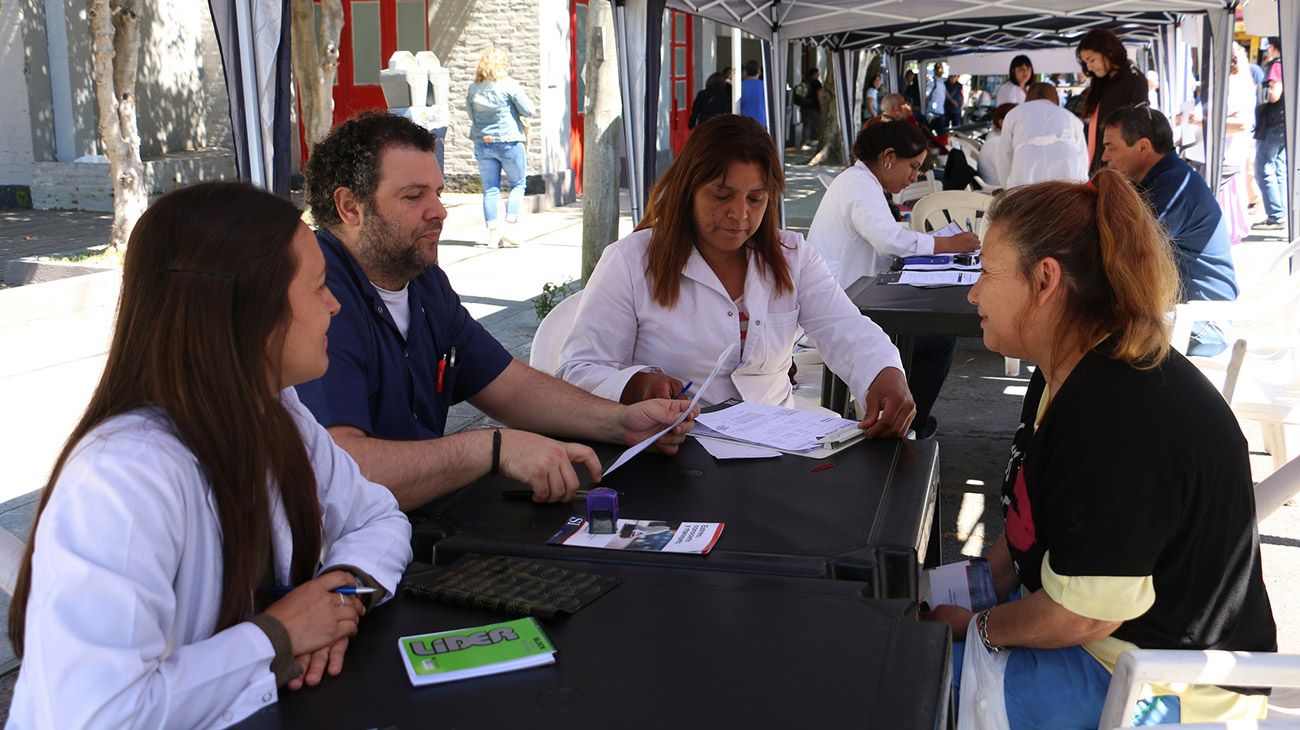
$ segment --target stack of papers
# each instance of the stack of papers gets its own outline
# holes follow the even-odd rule
[[[980,275],[978,271],[943,270],[939,271],[923,271],[905,270],[900,272],[897,280],[888,283],[895,285],[908,285],[918,287],[935,287],[965,285],[972,285],[978,281]]]
[[[692,436],[725,440],[778,451],[805,455],[822,451],[830,446],[859,438],[866,433],[858,428],[858,422],[834,416],[754,403],[743,402],[724,409],[699,415]]]

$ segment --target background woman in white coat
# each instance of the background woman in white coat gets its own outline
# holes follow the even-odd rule
[[[995,105],[999,106],[1005,104],[1023,104],[1026,100],[1027,90],[1034,77],[1032,61],[1027,55],[1020,54],[1014,57],[1009,64],[1008,80],[998,87],[995,98]]]
[[[1030,85],[1026,102],[1007,113],[1002,125],[1002,138],[997,151],[1001,158],[997,165],[1003,187],[1010,188],[1022,185],[1056,180],[1082,182],[1088,179],[1087,143],[1082,122],[1075,115],[1061,107],[1056,87],[1045,82]]]
[[[208,727],[229,725],[276,700],[278,686],[300,687],[341,672],[345,649],[368,602],[332,589],[365,585],[380,599],[392,591],[410,557],[409,526],[388,490],[363,479],[355,464],[314,420],[289,386],[319,377],[327,369],[326,330],[339,305],[326,286],[323,255],[294,205],[244,183],[205,183],[165,195],[141,217],[130,239],[117,321],[105,371],[85,414],[70,436],[45,490],[9,612],[9,637],[23,662],[9,716],[10,727]]]
[[[927,141],[923,132],[907,122],[870,122],[857,136],[852,149],[856,162],[833,180],[822,199],[809,230],[809,243],[821,253],[841,288],[846,288],[861,278],[889,270],[893,257],[970,252],[979,247],[979,237],[968,231],[951,236],[936,237],[913,229],[901,220],[889,197],[915,181],[926,156]],[[922,438],[932,434],[937,425],[930,412],[948,372],[955,349],[954,337],[919,337],[916,341],[908,381],[917,406],[917,432]]]
[[[902,436],[914,416],[914,405],[905,382],[898,353],[881,329],[860,314],[837,284],[820,256],[798,234],[778,229],[778,207],[785,181],[776,148],[760,124],[744,116],[720,115],[699,126],[652,191],[647,211],[634,233],[607,247],[583,294],[572,331],[562,347],[559,377],[604,397],[629,402],[677,395],[688,382],[700,388],[719,354],[736,344],[721,372],[701,399],[706,405],[737,397],[752,402],[791,406],[794,402],[789,377],[793,344],[801,326],[815,340],[825,361],[864,402],[868,436]]]

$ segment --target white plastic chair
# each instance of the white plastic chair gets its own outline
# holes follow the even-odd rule
[[[529,366],[553,376],[560,365],[560,349],[571,330],[575,320],[582,291],[580,290],[560,301],[539,324],[533,340],[529,356]]]
[[[911,226],[915,230],[928,233],[938,230],[952,222],[956,222],[965,229],[968,224],[973,231],[982,238],[986,226],[985,213],[992,202],[992,196],[981,192],[965,191],[939,191],[926,196],[918,201],[912,208]]]
[[[1130,728],[1135,703],[1142,695],[1143,686],[1153,683],[1175,683],[1227,685],[1249,687],[1300,688],[1300,655],[1251,652],[1172,650],[1138,650],[1125,651],[1118,659],[1103,707],[1099,728]],[[1271,701],[1269,714],[1272,719],[1258,722],[1173,725],[1161,727],[1195,728],[1300,727],[1300,720],[1294,717],[1284,719],[1289,713],[1286,707],[1275,707]]]
[[[1242,292],[1236,301],[1189,301],[1175,307],[1172,341],[1176,347],[1188,341],[1193,323],[1197,321],[1230,322],[1233,335],[1248,342],[1230,401],[1237,418],[1260,423],[1265,449],[1272,455],[1275,467],[1280,467],[1288,461],[1287,429],[1300,427],[1300,272],[1293,271],[1294,259],[1300,258],[1300,240],[1292,242],[1273,262],[1256,284]]]
[[[934,179],[933,171],[927,171],[922,178],[911,184],[897,194],[897,204],[902,205],[908,205],[929,195],[942,191],[942,183]]]

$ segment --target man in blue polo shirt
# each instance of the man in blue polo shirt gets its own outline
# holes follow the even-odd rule
[[[1135,183],[1172,240],[1182,286],[1182,300],[1236,300],[1238,291],[1227,229],[1217,201],[1202,178],[1184,161],[1173,153],[1172,127],[1161,112],[1142,103],[1117,109],[1106,118],[1103,129],[1103,161]],[[1188,355],[1212,356],[1226,349],[1223,327],[1215,322],[1196,322],[1193,328]]]
[[[669,425],[686,409],[686,401],[657,400],[628,406],[602,399],[514,360],[466,311],[437,262],[437,247],[446,211],[440,200],[444,180],[436,161],[434,136],[409,120],[374,111],[350,119],[315,146],[306,169],[306,189],[328,270],[325,283],[342,305],[328,332],[329,367],[324,377],[297,387],[301,400],[359,465],[366,477],[391,489],[404,511],[416,508],[481,476],[499,472],[531,487],[536,501],[569,500],[580,485],[573,465],[581,463],[597,478],[601,465],[590,448],[529,433],[534,430],[563,437],[634,444]],[[449,407],[464,399],[509,427],[443,435]],[[656,444],[661,451],[674,452],[693,422],[688,419]]]

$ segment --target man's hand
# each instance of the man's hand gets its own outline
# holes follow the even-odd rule
[[[887,367],[880,372],[869,387],[863,399],[865,417],[858,426],[866,430],[868,438],[903,437],[916,414],[915,404],[902,371],[892,367]]]
[[[633,445],[642,441],[673,423],[691,404],[684,400],[674,400],[656,399],[643,401],[624,407],[619,415],[619,425],[624,431],[623,439],[626,444]],[[653,444],[651,448],[662,453],[675,454],[686,435],[693,428],[695,416],[700,412],[697,406],[683,421]]]
[[[569,502],[581,485],[573,464],[583,463],[595,481],[600,481],[601,465],[595,453],[588,447],[578,444],[562,442],[521,430],[503,429],[501,433],[500,473],[528,486],[533,492],[534,502]]]
[[[662,372],[640,371],[629,380],[620,397],[620,402],[625,405],[629,405],[656,398],[673,399],[682,390],[683,382]]]

